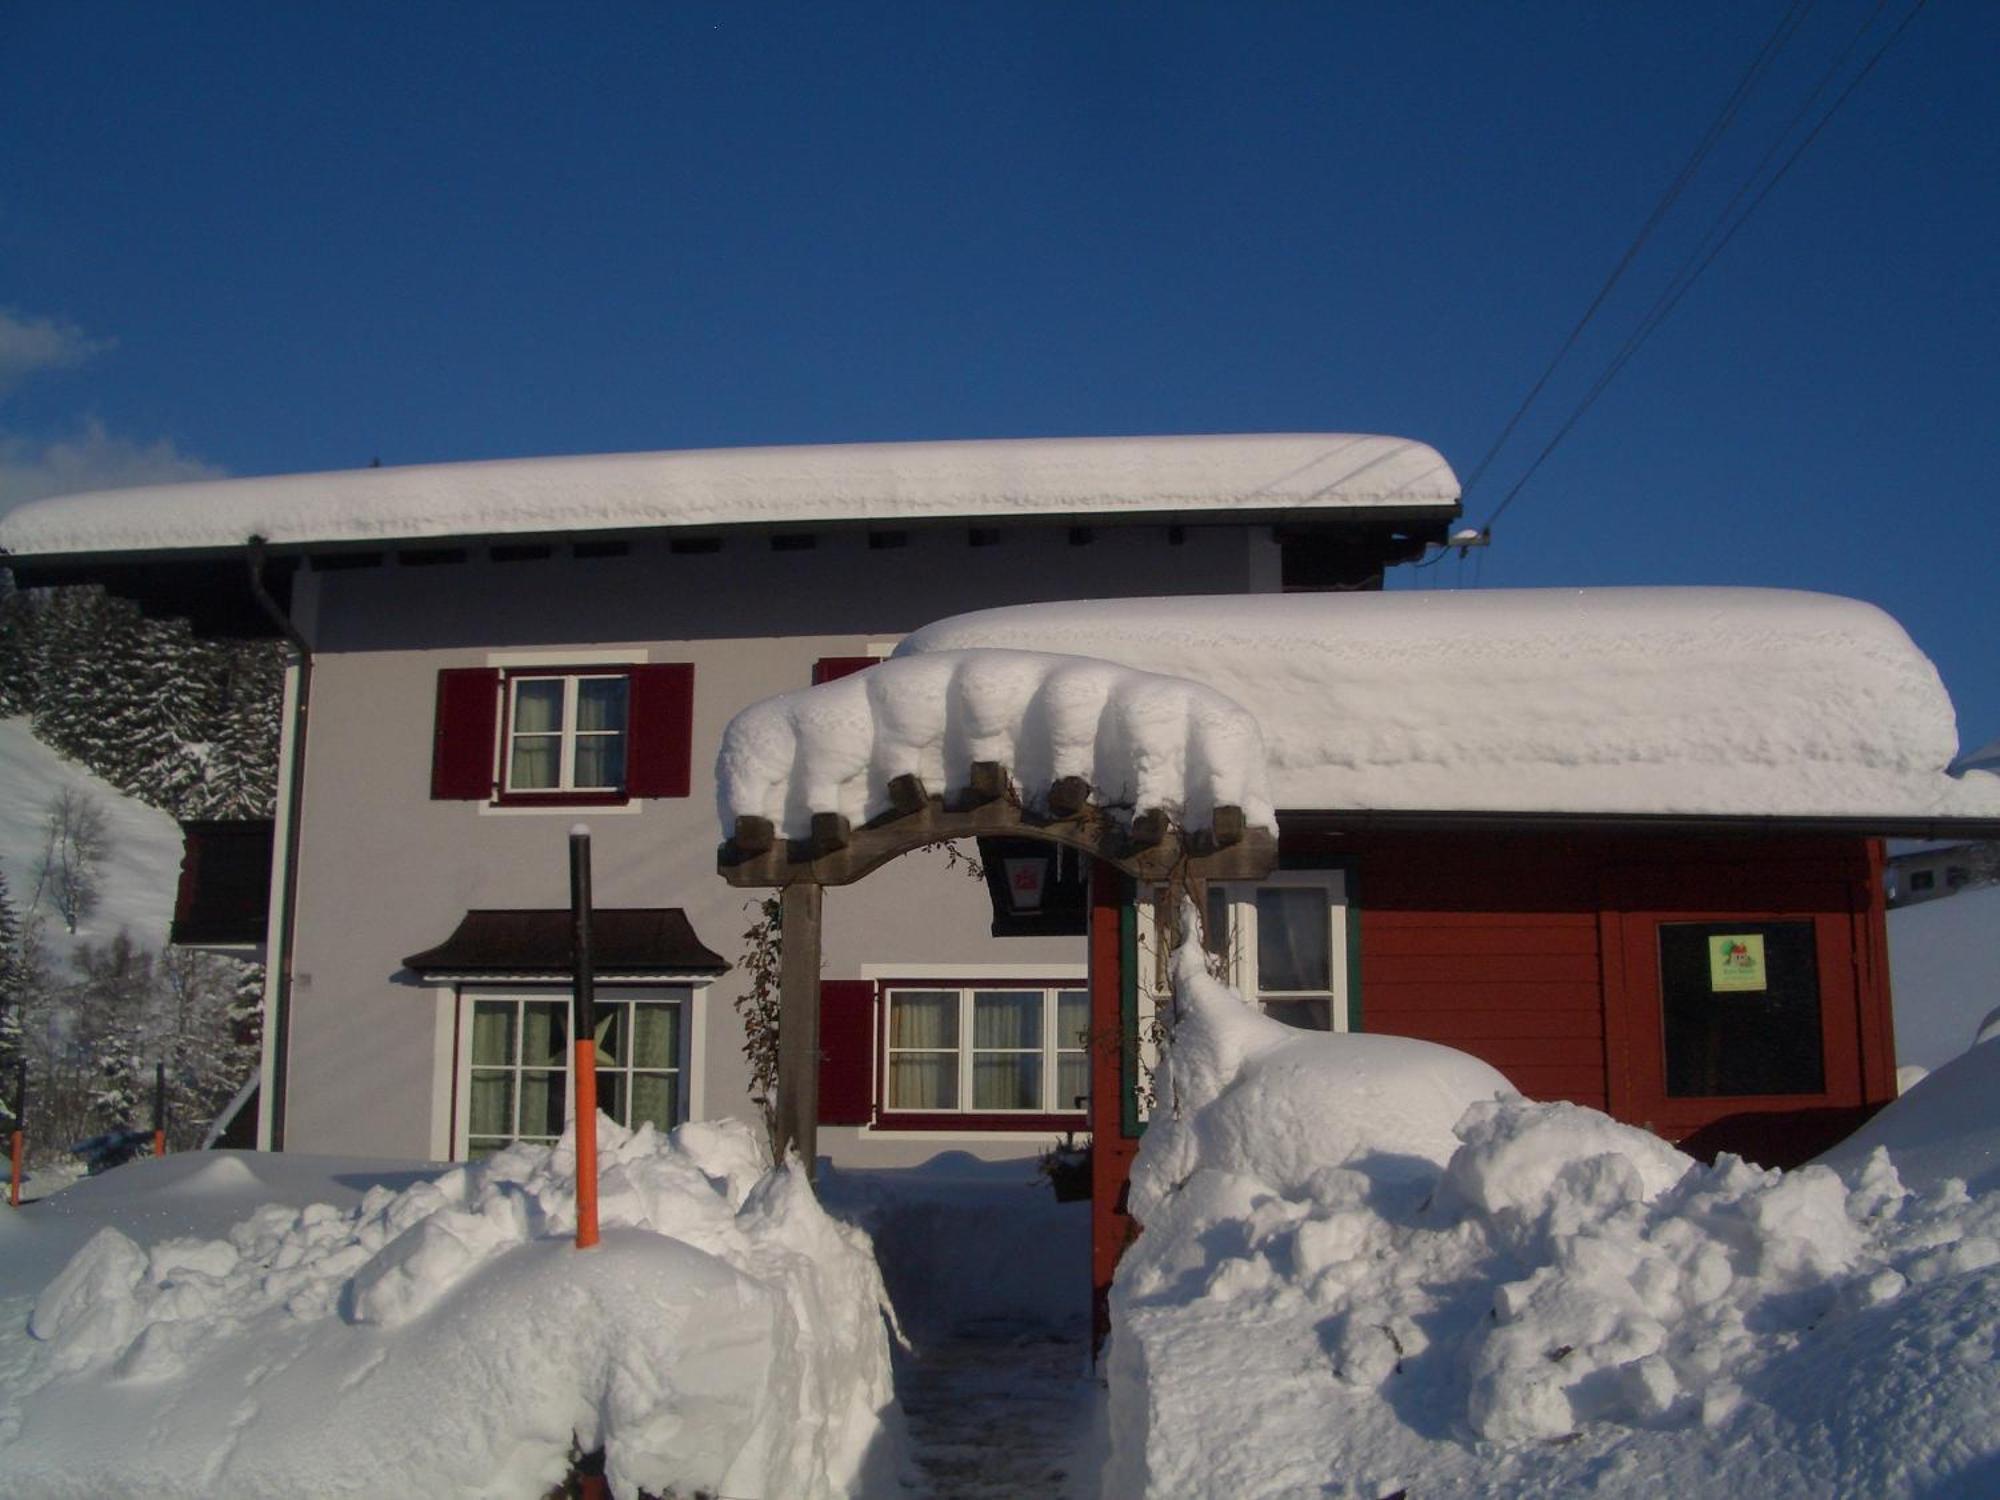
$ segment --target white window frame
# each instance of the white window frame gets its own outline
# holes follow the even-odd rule
[[[1089,1079],[1089,1042],[1064,1045],[1059,1034],[1060,993],[1071,991],[1083,993],[1088,1018],[1089,990],[1087,978],[1031,984],[986,973],[978,977],[892,978],[879,982],[882,1023],[882,1076],[879,1108],[882,1116],[915,1115],[1019,1116],[1025,1118],[1059,1115],[1087,1118],[1089,1103],[1050,1103],[1060,1086],[1062,1053],[1083,1056],[1087,1090]],[[895,1048],[891,1045],[894,999],[899,992],[948,993],[956,990],[958,997],[958,1027],[956,1089],[956,1106],[900,1106],[889,1101],[893,1070],[889,1065],[896,1052],[943,1052],[943,1048]],[[1042,994],[1041,1045],[1036,1049],[978,1049],[973,1046],[975,993],[1018,992]],[[1024,1108],[983,1107],[973,1103],[974,1061],[979,1052],[1006,1051],[1038,1056],[1042,1062],[1042,1097],[1039,1105]],[[1043,971],[1033,977],[1049,980]]]
[[[1257,891],[1266,888],[1318,888],[1326,893],[1330,979],[1330,1016],[1334,1032],[1345,1032],[1350,1028],[1349,958],[1345,872],[1339,869],[1282,869],[1261,881],[1216,883],[1210,892],[1220,891],[1227,899],[1230,922],[1229,950],[1224,956],[1225,979],[1248,1001],[1263,1009],[1258,963]],[[1154,903],[1150,898],[1140,905],[1138,937],[1141,956],[1141,1026],[1164,1006],[1166,965]],[[1326,991],[1295,991],[1296,999],[1315,998]],[[1273,992],[1275,998],[1292,998],[1295,992]]]
[[[568,1013],[564,1063],[564,1123],[575,1117],[573,996],[569,987],[526,984],[503,984],[460,989],[456,1033],[451,1160],[467,1160],[469,1155],[473,1022],[478,1002],[552,1002],[564,1005]],[[698,1002],[701,985],[671,983],[655,985],[602,985],[597,993],[599,1006],[635,1002],[671,1003],[680,1006],[680,1055],[671,1071],[676,1074],[678,1118],[669,1124],[677,1125],[700,1115],[694,1082],[702,1038],[697,1035],[697,1021],[704,1009]],[[599,1070],[630,1072],[627,1068]]]
[[[503,796],[625,796],[632,745],[631,711],[631,673],[620,670],[539,671],[532,668],[513,668],[503,675],[504,736],[500,748]],[[575,781],[577,753],[583,738],[607,738],[615,733],[624,743],[626,776],[614,785],[578,786]],[[615,731],[585,731],[578,727],[581,684],[587,681],[619,681],[625,690],[625,728]],[[558,784],[551,787],[517,787],[513,781],[514,743],[522,737],[547,738],[558,737]],[[563,701],[559,728],[555,731],[536,731],[526,734],[517,727],[518,691],[525,683],[560,682],[563,686]]]

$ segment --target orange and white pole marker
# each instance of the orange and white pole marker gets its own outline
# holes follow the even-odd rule
[[[166,1155],[165,1107],[166,1086],[164,1061],[156,1062],[156,1072],[153,1115],[153,1132],[152,1155],[157,1158]]]
[[[575,1242],[579,1250],[598,1244],[597,1093],[596,1080],[593,958],[591,947],[591,869],[590,836],[587,826],[578,823],[569,832],[573,965],[575,1156],[577,1216]]]

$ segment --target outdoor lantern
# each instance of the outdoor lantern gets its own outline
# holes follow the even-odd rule
[[[1057,846],[1048,844],[1045,854],[1005,857],[1002,862],[1010,911],[1016,915],[1040,912],[1044,893],[1049,882]]]
[[[1082,935],[1086,930],[1088,899],[1087,859],[1075,849],[1042,839],[984,837],[978,839],[978,858],[984,873],[993,909],[992,933],[996,936],[1055,936]]]

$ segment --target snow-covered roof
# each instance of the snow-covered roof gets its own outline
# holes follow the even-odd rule
[[[0,520],[0,546],[19,557],[231,548],[258,534],[273,544],[348,543],[646,528],[1054,516],[1105,517],[1221,511],[1279,515],[1378,508],[1455,515],[1460,487],[1449,465],[1429,446],[1402,438],[1339,434],[1048,439],[765,447],[504,460],[205,481],[57,497],[30,502]]]
[[[2000,775],[1946,772],[1958,748],[1953,708],[1935,669],[1895,621],[1868,603],[1802,592],[1727,588],[1632,588],[1193,597],[1024,605],[966,614],[925,627],[903,643],[899,655],[987,648],[1078,654],[1207,683],[1250,710],[1269,749],[1270,794],[1281,809],[1921,819],[2000,818]]]

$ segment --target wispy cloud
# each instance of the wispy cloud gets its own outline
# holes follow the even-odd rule
[[[27,317],[0,307],[0,396],[4,396],[30,377],[43,372],[74,368],[114,346],[114,340],[94,337],[64,319]]]
[[[71,436],[50,441],[0,432],[0,514],[26,501],[51,495],[158,484],[223,476],[228,471],[180,451],[170,440],[140,442],[109,432],[101,421],[91,417]]]

